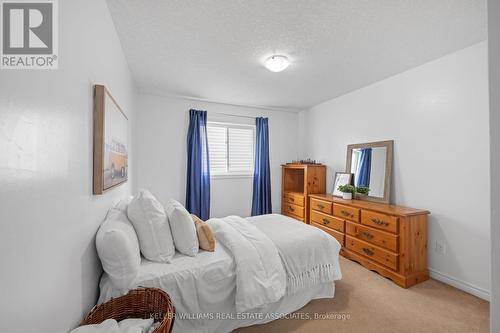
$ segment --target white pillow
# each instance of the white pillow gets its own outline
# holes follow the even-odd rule
[[[120,333],[122,332],[119,327],[117,322],[113,319],[108,319],[99,324],[85,325],[72,330],[70,333]]]
[[[190,256],[194,256],[198,253],[199,247],[195,224],[189,212],[185,209],[183,205],[174,200],[170,200],[166,209],[176,249],[181,253]]]
[[[154,196],[148,190],[142,190],[137,193],[129,204],[127,210],[128,216],[136,231],[139,241],[140,249],[144,257],[152,261],[161,262],[170,262],[175,253],[175,249],[169,224],[162,204],[158,202]]]
[[[122,290],[127,290],[132,284],[138,273],[141,261],[138,240],[134,229],[124,212],[113,208],[108,213],[107,217],[98,230],[96,237],[96,248],[104,270],[108,275],[113,285]]]
[[[133,198],[134,197],[130,195],[116,203],[114,207],[113,208],[117,209],[124,212],[126,215],[128,206],[129,205]]]

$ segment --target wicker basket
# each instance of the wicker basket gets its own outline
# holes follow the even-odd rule
[[[118,321],[130,318],[139,318],[146,319],[153,318],[155,322],[161,321],[161,323],[154,331],[154,333],[170,333],[173,327],[175,313],[175,309],[168,294],[162,290],[157,288],[139,288],[130,291],[127,295],[111,299],[110,301],[95,306],[87,315],[80,325],[99,324],[108,319],[114,319]]]

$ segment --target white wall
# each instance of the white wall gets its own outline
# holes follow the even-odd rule
[[[138,112],[134,131],[135,143],[134,147],[137,159],[136,175],[137,187],[149,189],[163,203],[172,198],[184,203],[185,199],[186,171],[186,139],[188,123],[188,113],[191,108],[207,110],[209,120],[217,113],[223,113],[254,117],[264,116],[269,118],[270,152],[272,199],[273,211],[279,212],[281,208],[281,164],[296,158],[297,144],[296,132],[298,115],[294,113],[237,106],[147,95],[140,95],[138,99]],[[244,178],[211,179],[211,217],[233,215],[250,216],[252,197],[252,177]],[[235,117],[227,117],[227,121],[248,123],[252,119]],[[222,117],[217,114],[218,121]]]
[[[100,264],[95,252],[94,235],[108,208],[131,190],[131,181],[101,196],[92,196],[92,172],[93,84],[100,83],[106,85],[133,122],[134,87],[105,0],[59,1],[60,15],[60,69],[51,71],[35,70],[20,70],[0,71],[0,265],[1,269],[0,286],[0,331],[13,333],[18,332],[66,332],[75,326],[96,302]]]
[[[429,266],[433,276],[486,298],[490,289],[490,238],[489,163],[487,42],[478,44],[338,98],[326,102],[300,113],[299,122],[301,137],[301,155],[318,159],[328,165],[328,191],[332,191],[333,171],[344,171],[347,144],[394,139],[395,147],[392,194],[395,204],[430,210],[429,227]],[[446,249],[444,256],[434,252],[435,241],[444,242]]]
[[[496,333],[500,332],[500,230],[500,124],[500,1],[490,0],[488,4],[489,44],[489,66],[490,100],[490,116],[491,172],[491,224],[492,266],[491,307],[490,311],[491,317],[491,332]]]

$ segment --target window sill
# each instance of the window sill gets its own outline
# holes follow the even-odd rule
[[[210,178],[213,179],[217,180],[218,179],[238,179],[249,178],[253,178],[253,174],[214,174],[216,175],[211,175]]]

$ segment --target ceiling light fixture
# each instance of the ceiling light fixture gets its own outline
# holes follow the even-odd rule
[[[265,67],[269,70],[273,72],[280,72],[286,69],[289,65],[289,61],[287,57],[282,55],[274,55],[267,59],[265,63]]]

